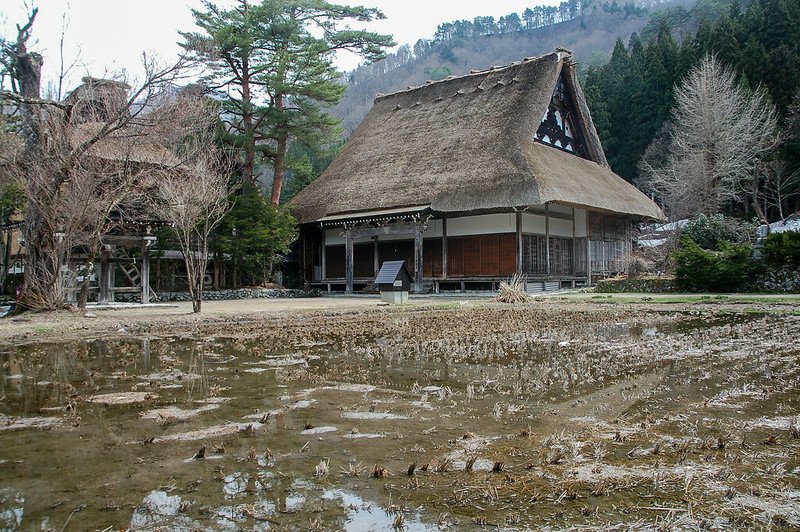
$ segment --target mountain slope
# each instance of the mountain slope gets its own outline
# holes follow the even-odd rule
[[[347,91],[341,102],[331,112],[340,120],[347,136],[354,130],[372,106],[373,100],[378,93],[388,93],[425,83],[429,79],[441,79],[450,75],[464,75],[471,70],[506,64],[525,57],[541,55],[562,47],[572,50],[584,65],[606,63],[618,37],[627,41],[632,33],[641,31],[649,22],[650,14],[642,9],[622,9],[615,3],[601,6],[596,4],[584,9],[576,18],[534,29],[441,42],[422,42],[428,46],[416,47],[418,54],[412,53],[410,47],[405,46],[382,61],[357,68],[346,75]],[[682,6],[687,0],[680,0],[668,6]]]

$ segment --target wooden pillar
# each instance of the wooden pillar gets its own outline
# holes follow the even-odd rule
[[[447,219],[443,217],[442,222],[442,235],[443,233],[442,242],[442,276],[445,280],[448,276],[448,248],[447,225]]]
[[[99,296],[98,303],[102,304],[106,304],[109,302],[110,266],[110,253],[106,247],[102,245],[100,259],[99,290]]]
[[[322,227],[321,248],[321,276],[320,281],[324,281],[327,277],[326,272],[326,230]]]
[[[604,239],[602,242],[601,255],[601,259],[602,269],[601,273],[604,277],[606,274],[608,269],[606,253],[606,243]]]
[[[577,249],[576,244],[576,211],[574,207],[572,209],[572,243],[571,266],[571,273],[574,278],[576,274],[576,253]]]
[[[516,211],[516,272],[519,276],[523,274],[523,249],[522,226],[522,211]]]
[[[376,278],[380,270],[379,252],[378,241],[378,236],[373,236],[373,250],[374,270],[374,274]]]
[[[5,233],[5,243],[3,251],[3,259],[2,278],[0,281],[0,291],[4,294],[8,286],[8,280],[10,269],[10,257],[12,245],[13,227],[8,226]]]
[[[141,303],[150,303],[150,266],[149,243],[148,241],[143,241],[142,248],[142,261],[140,278],[141,286]]]
[[[307,261],[307,248],[306,235],[307,231],[303,230],[301,231],[302,239],[302,274],[305,286],[309,283],[309,274],[308,276],[309,269]],[[218,279],[218,274],[215,270],[215,280],[219,280]],[[220,289],[218,281],[216,289]],[[313,278],[313,264],[311,267]]]
[[[550,258],[550,235],[549,212],[549,204],[545,204],[545,225],[546,247],[546,275],[549,279],[551,273]]]
[[[109,257],[108,280],[108,301],[113,303],[115,300],[115,272],[115,263]]]
[[[414,250],[415,272],[415,293],[421,293],[423,288],[423,245],[422,230],[418,223],[415,227],[414,238]]]
[[[600,219],[602,220],[601,225],[601,275],[605,276],[607,268],[606,261],[606,244],[605,219],[605,215]]]
[[[586,217],[586,223],[587,263],[587,284],[591,285],[592,268],[591,261],[592,256],[591,247],[591,234],[592,236],[591,227],[591,213],[587,210]]]
[[[345,256],[346,268],[345,277],[346,283],[346,293],[352,293],[353,291],[353,237],[350,229],[346,229],[344,233],[346,245],[346,258]]]

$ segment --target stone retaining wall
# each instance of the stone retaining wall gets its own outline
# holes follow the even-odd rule
[[[641,278],[618,278],[598,280],[596,284],[595,292],[602,293],[620,293],[624,292],[645,293],[665,293],[676,292],[674,278],[670,277],[643,277]]]
[[[800,293],[800,270],[785,268],[777,270],[772,270],[766,273],[758,282],[758,289],[765,290],[770,292],[793,293]]]
[[[205,291],[203,294],[203,301],[248,299],[266,299],[289,298],[320,297],[322,293],[316,289],[310,290],[288,289],[248,288],[239,288],[237,289],[229,289],[214,291]],[[152,302],[163,302],[192,301],[188,292],[161,292]],[[140,297],[136,294],[119,294],[115,296],[115,300],[119,302],[138,302]]]

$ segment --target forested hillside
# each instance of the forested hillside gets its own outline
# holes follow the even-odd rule
[[[780,143],[770,162],[783,176],[785,211],[792,212],[798,208],[796,196],[800,187],[800,122],[798,105],[800,101],[800,2],[796,0],[756,0],[746,8],[733,3],[714,24],[703,19],[694,35],[685,34],[681,42],[676,41],[671,22],[686,27],[687,17],[663,17],[656,21],[659,25],[646,40],[634,35],[627,44],[620,39],[616,45],[610,61],[602,66],[589,66],[584,88],[610,164],[615,171],[628,180],[641,185],[638,166],[646,150],[670,116],[674,102],[674,85],[682,81],[705,54],[714,54],[721,64],[735,72],[741,85],[750,93],[760,87],[765,88],[778,113]],[[743,201],[739,208],[747,212],[749,201]]]
[[[471,70],[506,64],[524,57],[539,55],[553,51],[557,46],[573,50],[583,66],[607,63],[618,36],[627,41],[631,34],[645,30],[654,12],[665,10],[663,15],[687,25],[684,6],[691,5],[691,0],[677,0],[668,3],[658,0],[622,3],[617,1],[569,0],[557,6],[537,6],[520,14],[512,13],[497,20],[492,17],[478,17],[471,21],[464,20],[440,24],[436,34],[430,39],[421,39],[413,45],[405,45],[382,61],[359,67],[346,75],[347,90],[343,99],[333,110],[333,114],[341,119],[346,135],[352,132],[370,109],[376,94],[391,92],[424,82],[467,73]]]

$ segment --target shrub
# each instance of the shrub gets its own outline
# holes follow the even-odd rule
[[[674,253],[676,282],[680,288],[697,292],[730,292],[746,290],[751,283],[757,267],[752,258],[752,248],[750,244],[732,244],[720,240],[718,244],[720,251],[715,251],[702,249],[695,241],[686,235],[682,235],[679,248]]]
[[[716,214],[709,216],[701,215],[687,223],[681,230],[681,235],[690,237],[701,249],[720,251],[719,242],[744,243],[753,242],[756,236],[757,224],[725,216],[721,214]]]
[[[763,244],[761,251],[762,257],[765,263],[774,268],[796,268],[800,266],[800,232],[792,231],[786,231],[784,232],[772,233],[768,235]]]

